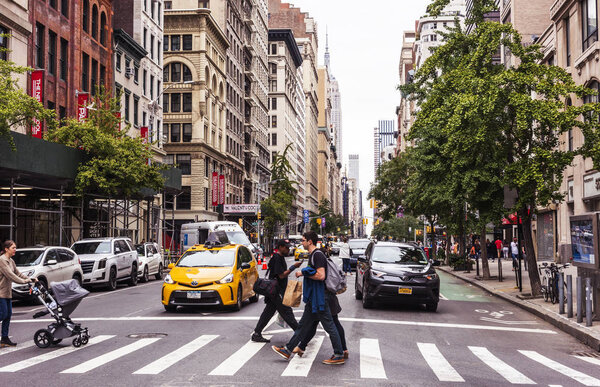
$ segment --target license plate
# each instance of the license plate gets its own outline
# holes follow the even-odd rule
[[[200,299],[202,295],[202,293],[200,292],[187,292],[187,298],[190,299]]]
[[[399,294],[412,294],[412,288],[399,288],[398,291]]]

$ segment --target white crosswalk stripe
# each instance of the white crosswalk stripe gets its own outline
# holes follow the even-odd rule
[[[153,362],[142,368],[134,372],[133,374],[145,374],[156,375],[197,351],[219,336],[217,335],[202,335],[196,339]]]
[[[324,340],[324,336],[318,336],[311,341],[307,347],[305,352],[302,357],[295,355],[291,360],[286,368],[282,374],[282,376],[301,376],[306,377],[308,374],[315,359]]]
[[[248,362],[266,343],[260,343],[249,341],[241,348],[233,354],[212,371],[208,375],[223,375],[232,376]],[[266,338],[270,340],[271,336],[264,336]]]
[[[386,373],[384,367],[379,345],[379,340],[374,339],[360,338],[360,368],[361,378],[387,379]]]
[[[108,363],[138,350],[159,340],[159,338],[147,338],[143,339],[140,339],[133,343],[118,349],[92,359],[73,367],[63,371],[60,373],[81,374],[90,371]]]
[[[3,348],[0,352],[0,356],[3,355],[24,349],[32,346],[35,345],[34,340],[19,344],[15,347],[11,347]]]
[[[464,382],[464,380],[445,358],[434,343],[417,343],[419,350],[427,363],[440,381],[459,382]]]
[[[590,358],[592,357],[574,355],[574,357],[592,364],[596,365],[600,365],[600,359],[596,358]]]
[[[79,348],[73,347],[65,347],[52,351],[43,353],[43,354],[0,368],[0,372],[16,372],[35,365],[64,356],[73,352],[81,350],[93,345],[114,337],[114,335],[104,335],[90,338],[88,344]]]
[[[548,358],[542,355],[535,351],[519,350],[520,353],[537,362],[543,365],[577,381],[586,386],[600,386],[600,380],[566,366]]]
[[[491,353],[488,349],[483,347],[469,346],[470,351],[479,358],[483,362],[503,377],[509,382],[515,384],[536,384],[535,382]]]

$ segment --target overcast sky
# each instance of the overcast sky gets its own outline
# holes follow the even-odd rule
[[[342,103],[343,139],[343,164],[347,164],[349,154],[358,153],[360,158],[360,185],[365,199],[374,177],[374,157],[373,130],[379,120],[396,120],[395,110],[399,102],[399,92],[395,89],[399,82],[399,62],[403,30],[414,30],[415,21],[424,14],[429,0],[372,0],[368,1],[346,0],[297,0],[289,2],[311,15],[318,23],[319,45],[319,65],[323,64],[326,28],[329,33],[329,49],[331,57],[331,73],[339,80]],[[364,200],[365,214],[373,214]]]

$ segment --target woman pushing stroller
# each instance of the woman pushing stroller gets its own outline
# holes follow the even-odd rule
[[[12,283],[24,284],[37,282],[37,279],[32,279],[22,273],[18,270],[12,257],[16,254],[16,246],[15,242],[11,240],[7,240],[2,245],[2,255],[0,255],[0,307],[1,333],[0,347],[13,347],[17,345],[9,339],[9,329],[12,313]]]

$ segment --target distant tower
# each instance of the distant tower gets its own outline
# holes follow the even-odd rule
[[[326,66],[329,71],[330,63],[330,56],[328,42],[328,31],[326,26],[326,45],[324,57],[325,66]]]

